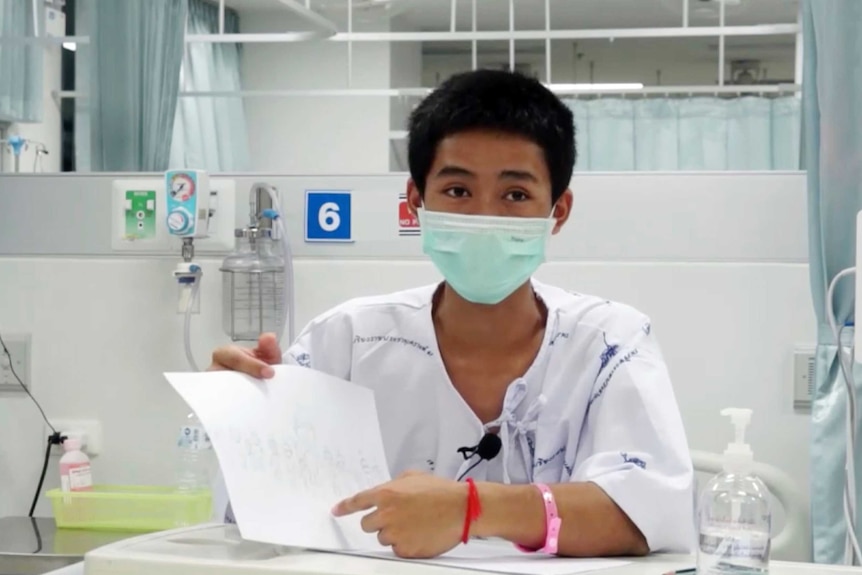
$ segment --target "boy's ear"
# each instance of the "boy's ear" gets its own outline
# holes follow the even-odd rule
[[[417,186],[413,180],[409,179],[407,183],[407,202],[409,211],[415,216],[417,216],[417,210],[423,207],[423,202],[421,194]]]
[[[552,233],[557,234],[565,224],[571,214],[573,202],[573,194],[570,189],[566,189],[562,196],[559,198],[554,206],[552,216],[556,221]]]

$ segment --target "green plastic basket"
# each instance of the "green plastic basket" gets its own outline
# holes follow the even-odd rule
[[[212,496],[209,490],[181,493],[170,487],[139,486],[95,485],[92,491],[78,492],[64,492],[58,489],[45,492],[52,505],[57,528],[133,532],[154,532],[207,522],[211,520],[212,508]]]

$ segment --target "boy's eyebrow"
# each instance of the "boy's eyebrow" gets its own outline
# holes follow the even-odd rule
[[[530,172],[525,170],[516,170],[508,169],[500,172],[499,177],[501,179],[524,181],[538,182],[538,178]],[[475,173],[465,168],[455,165],[445,165],[435,174],[437,177],[444,176],[476,177]]]
[[[500,179],[507,179],[523,181],[530,181],[538,184],[538,178],[529,171],[517,170],[505,170],[500,173]]]
[[[439,170],[436,174],[437,177],[444,176],[458,176],[475,177],[476,174],[465,168],[459,166],[453,165],[446,165]]]

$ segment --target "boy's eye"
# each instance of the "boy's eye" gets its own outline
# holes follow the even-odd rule
[[[465,188],[461,187],[453,187],[445,190],[444,193],[449,196],[455,198],[460,198],[465,197],[470,194]]]
[[[521,202],[527,200],[528,196],[526,192],[519,190],[515,190],[507,193],[506,198],[513,201],[517,202]]]

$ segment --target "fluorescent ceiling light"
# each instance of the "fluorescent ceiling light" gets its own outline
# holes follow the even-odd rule
[[[76,51],[76,43],[72,42],[65,42],[61,44],[63,48],[70,51]]]
[[[547,86],[551,89],[562,90],[595,91],[624,90],[639,90],[644,88],[643,83],[579,83],[575,84],[551,84]]]

